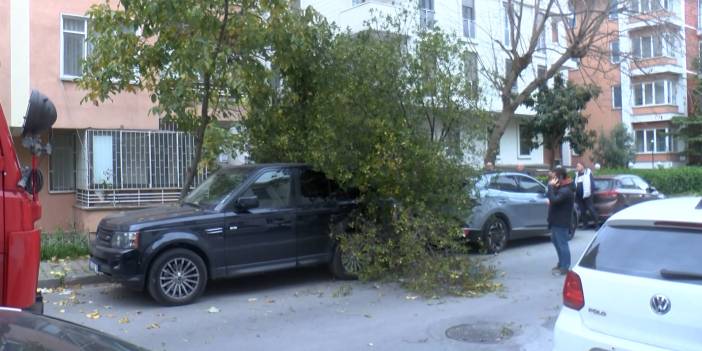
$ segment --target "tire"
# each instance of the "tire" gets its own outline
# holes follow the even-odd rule
[[[346,253],[342,250],[340,245],[336,245],[331,264],[331,272],[337,279],[344,280],[353,280],[358,279],[358,274],[362,266],[360,260],[353,255]]]
[[[158,303],[169,306],[185,305],[191,303],[201,295],[204,290],[207,283],[208,277],[207,269],[203,260],[199,255],[190,250],[178,248],[169,250],[161,254],[153,263],[149,271],[147,285],[149,293]]]
[[[496,216],[493,216],[488,219],[483,227],[483,232],[481,240],[483,248],[489,253],[499,253],[506,247],[510,234],[510,228],[504,219]]]
[[[578,227],[579,217],[577,212],[573,210],[571,217],[571,224],[569,229],[568,240],[570,241],[574,237]]]

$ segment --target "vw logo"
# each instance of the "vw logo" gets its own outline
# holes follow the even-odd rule
[[[653,296],[650,301],[650,305],[652,309],[656,314],[663,315],[669,312],[671,308],[671,304],[669,299],[665,296],[659,294]]]

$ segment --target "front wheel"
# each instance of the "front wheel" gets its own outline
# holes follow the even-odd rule
[[[331,270],[333,274],[337,279],[346,280],[356,280],[362,268],[361,258],[347,250],[343,250],[340,245],[336,245],[331,264]]]
[[[506,247],[509,236],[509,226],[504,219],[494,216],[489,218],[484,226],[482,240],[483,247],[489,253],[499,253]]]
[[[172,306],[189,304],[201,295],[205,288],[208,278],[208,274],[203,259],[198,255],[192,251],[185,249],[174,249],[165,252],[158,257],[152,265],[148,275],[148,290],[151,296],[158,302],[164,305]]]

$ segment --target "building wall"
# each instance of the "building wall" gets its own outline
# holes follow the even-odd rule
[[[40,90],[53,101],[57,108],[58,118],[54,127],[71,129],[96,128],[158,129],[158,118],[147,115],[152,103],[147,93],[129,94],[125,93],[116,96],[110,101],[103,103],[98,107],[88,102],[83,104],[79,103],[85,95],[85,91],[80,90],[73,81],[61,79],[60,75],[61,29],[61,14],[82,16],[96,0],[86,0],[59,1],[51,0],[32,0],[30,10],[30,47],[31,57],[30,72],[32,88]]]

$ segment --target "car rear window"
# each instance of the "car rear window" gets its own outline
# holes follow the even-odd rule
[[[595,189],[599,190],[603,190],[612,188],[613,179],[594,179],[594,185]]]
[[[675,279],[679,281],[702,285],[702,231],[697,230],[642,227],[621,227],[605,226],[598,232],[597,236],[587,250],[579,264],[580,266],[601,271],[636,276],[658,279],[665,279],[661,272],[681,272],[690,273],[693,277]]]

